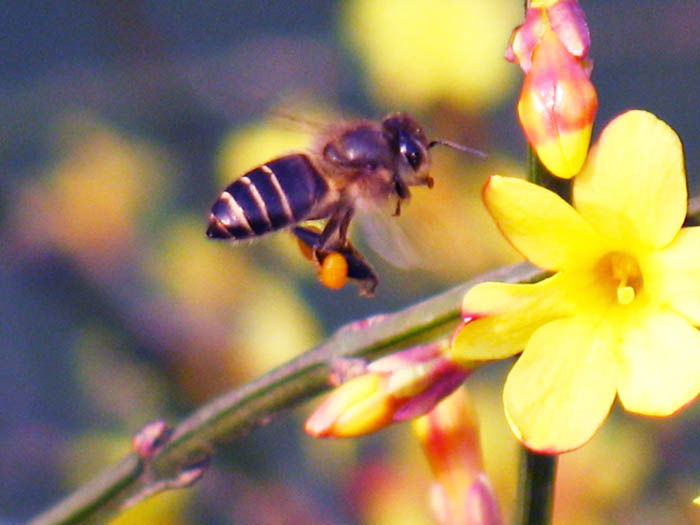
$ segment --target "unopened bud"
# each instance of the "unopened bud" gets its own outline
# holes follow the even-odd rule
[[[447,346],[446,342],[415,347],[378,360],[368,365],[366,374],[352,378],[333,391],[314,412],[305,425],[306,432],[316,437],[352,437],[377,431],[392,423],[420,416],[432,409],[438,402],[456,389],[464,380],[470,371],[457,365],[444,356]]]
[[[597,94],[582,64],[571,55],[553,32],[547,31],[533,55],[532,67],[526,77],[518,104],[518,114],[526,136],[542,162],[553,174],[565,178],[571,178],[579,172],[587,155],[594,120],[597,109]]]
[[[378,373],[364,375],[351,379],[334,390],[314,412],[305,424],[305,431],[315,437],[353,437],[370,433],[385,427],[391,422],[394,408],[394,400],[383,391],[382,378]]]
[[[157,420],[146,425],[136,434],[132,438],[131,444],[134,451],[143,459],[150,459],[162,448],[169,438],[172,431],[168,424],[163,420]]]
[[[413,427],[437,481],[431,490],[431,506],[438,522],[445,525],[465,524],[494,525],[501,523],[499,509],[483,470],[479,439],[478,423],[475,412],[465,388],[460,388],[441,402],[428,414],[414,421]]]

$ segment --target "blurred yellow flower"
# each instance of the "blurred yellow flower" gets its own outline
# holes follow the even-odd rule
[[[91,271],[108,273],[113,266],[126,258],[133,250],[138,220],[167,194],[167,186],[162,183],[167,160],[163,153],[152,146],[127,137],[101,123],[84,116],[74,116],[58,127],[57,133],[61,158],[50,170],[44,179],[25,188],[17,206],[17,220],[22,224],[21,235],[25,236],[24,242],[33,244],[50,243],[79,260]]]
[[[297,356],[319,342],[321,331],[318,320],[309,306],[300,296],[296,287],[282,278],[265,272],[259,274],[258,280],[247,283],[251,292],[246,295],[244,307],[239,310],[229,336],[230,358],[228,362],[232,377],[241,376],[251,379]]]
[[[352,0],[348,5],[341,22],[346,33],[362,59],[370,77],[373,93],[384,105],[415,109],[421,109],[445,100],[467,110],[484,109],[501,103],[513,90],[515,78],[514,73],[502,60],[503,48],[512,27],[516,24],[522,9],[518,2],[484,2],[477,0],[385,0],[378,2],[371,0]]]
[[[248,171],[270,160],[294,151],[303,151],[307,149],[313,137],[313,132],[318,130],[311,129],[305,124],[282,118],[272,118],[249,124],[231,131],[223,140],[220,145],[216,160],[217,182],[220,186],[225,187]],[[310,111],[312,116],[318,114],[317,110],[305,110],[300,118],[307,118]]]
[[[368,525],[434,525],[435,521],[431,518],[425,494],[428,489],[427,474],[417,469],[415,463],[376,458],[359,467],[347,490],[346,499],[351,500],[359,515],[359,522]],[[421,459],[415,455],[416,460]]]
[[[254,281],[256,276],[246,250],[236,250],[222,243],[212,243],[206,239],[204,218],[192,215],[183,215],[179,218],[171,221],[163,232],[163,238],[155,243],[155,249],[146,262],[148,272],[153,281],[158,284],[163,291],[179,303],[191,305],[192,309],[201,311],[211,309],[230,315],[240,302],[242,293],[248,293],[249,282]]]
[[[686,214],[687,197],[681,141],[669,126],[645,111],[629,111],[609,123],[573,185],[575,209],[547,189],[515,179],[492,176],[484,190],[484,201],[506,238],[535,265],[558,273],[537,284],[484,283],[469,290],[463,301],[464,324],[453,337],[453,358],[464,361],[505,358],[525,350],[509,374],[504,391],[504,403],[510,426],[522,442],[534,450],[557,453],[582,446],[605,420],[617,392],[626,410],[648,415],[669,416],[691,402],[700,393],[700,333],[694,326],[700,325],[700,227],[681,228]]]
[[[505,159],[494,156],[483,162],[476,163],[471,159],[464,159],[464,155],[447,154],[443,151],[434,156],[432,170],[436,182],[432,189],[420,189],[416,191],[409,205],[404,207],[397,223],[407,235],[420,260],[421,271],[412,274],[401,287],[417,286],[426,271],[435,276],[455,282],[495,267],[516,263],[519,259],[517,252],[505,241],[482,204],[481,197],[485,171],[507,173],[518,177],[520,168]],[[455,250],[454,246],[474,246],[473,250]],[[452,206],[445,206],[444,202],[454,202]]]
[[[168,490],[150,497],[127,509],[121,512],[115,519],[110,521],[110,525],[174,525],[185,524],[189,522],[185,512],[185,508],[189,498],[184,495],[187,491],[179,490]]]
[[[565,523],[569,525],[601,525],[613,522],[615,513],[627,508],[641,497],[659,458],[659,452],[654,445],[654,437],[645,426],[628,418],[612,417],[587,446],[562,456],[557,467],[557,482],[555,495],[553,523]],[[617,463],[626,468],[610,468],[610,458],[616,458]],[[581,479],[587,480],[587,490],[581,490]]]

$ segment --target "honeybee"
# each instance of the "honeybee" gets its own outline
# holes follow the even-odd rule
[[[347,262],[347,277],[358,281],[361,295],[372,296],[379,282],[375,271],[348,239],[348,228],[356,213],[373,210],[395,199],[394,215],[399,216],[403,202],[409,199],[411,186],[433,186],[433,179],[430,175],[430,149],[439,143],[465,151],[478,152],[444,140],[429,141],[420,125],[407,113],[393,113],[381,121],[359,120],[328,125],[319,135],[308,153],[291,153],[272,160],[246,173],[225,188],[211,208],[207,233],[208,238],[227,239],[235,243],[287,228],[303,243],[309,247],[315,262],[321,265],[328,254],[339,252]],[[304,221],[327,219],[321,232],[301,225]]]

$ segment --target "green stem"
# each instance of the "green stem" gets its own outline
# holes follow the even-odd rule
[[[571,180],[562,179],[553,175],[547,169],[540,161],[536,153],[531,146],[528,146],[527,163],[527,172],[529,181],[549,189],[556,193],[568,202],[571,202]]]
[[[553,504],[556,469],[558,455],[546,455],[533,452],[521,446],[521,460],[519,476],[518,498],[516,507],[517,513],[515,523],[522,525],[547,525],[551,523]]]
[[[536,453],[521,446],[521,463],[519,471],[518,494],[516,506],[516,514],[514,522],[521,525],[546,525],[550,523],[552,514],[557,460],[557,456],[550,456]],[[555,192],[567,202],[571,202],[571,182],[554,176],[541,162],[532,146],[528,145],[527,154],[527,178],[531,182],[549,189]],[[530,2],[524,0],[524,5],[526,13]]]
[[[540,454],[529,450],[523,447],[522,450],[515,523],[522,525],[547,525],[551,522],[554,494],[556,468],[558,456]],[[540,161],[532,146],[528,146],[527,165],[528,180],[534,183],[552,190],[568,202],[571,202],[571,184],[569,180],[563,180],[552,175]]]

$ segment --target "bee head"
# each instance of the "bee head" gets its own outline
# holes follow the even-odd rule
[[[423,185],[432,186],[432,180],[429,175],[430,162],[429,143],[425,134],[421,127],[411,116],[401,113],[394,113],[385,118],[382,123],[383,128],[388,135],[390,143],[395,155],[397,172],[403,183],[408,186]]]

